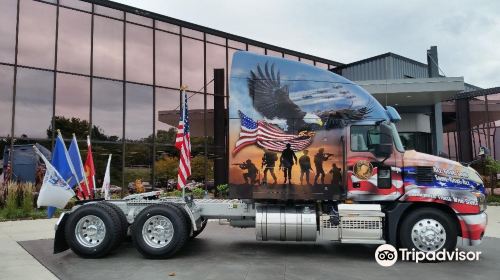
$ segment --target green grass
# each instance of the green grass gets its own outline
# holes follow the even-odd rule
[[[24,211],[22,208],[20,208],[12,210],[8,210],[4,208],[5,209],[0,209],[0,222],[7,221],[17,220],[21,220],[42,219],[47,218],[47,213],[46,209],[34,209],[29,212]],[[58,217],[62,212],[62,210],[58,209],[57,209],[55,215],[54,213],[54,217]]]

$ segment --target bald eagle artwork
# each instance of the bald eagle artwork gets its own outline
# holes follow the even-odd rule
[[[288,84],[283,83],[280,73],[273,63],[269,68],[269,63],[266,61],[262,69],[261,64],[257,64],[256,69],[250,71],[250,75],[247,79],[249,94],[252,100],[254,109],[265,118],[280,125],[285,131],[292,132],[296,132],[323,129],[343,128],[351,122],[363,120],[371,111],[370,103],[360,106],[355,105],[356,96],[348,91],[342,89],[342,85],[332,84],[325,88],[315,89],[296,92],[290,92],[290,88]],[[324,108],[325,101],[334,107]],[[280,120],[284,121],[280,124]]]

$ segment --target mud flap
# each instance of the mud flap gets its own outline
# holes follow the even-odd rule
[[[54,249],[53,253],[56,254],[64,251],[68,249],[69,249],[69,247],[66,241],[64,232],[65,226],[65,224],[70,214],[71,213],[65,212],[63,213],[62,213],[57,222],[55,226],[55,230],[54,245],[53,244]]]

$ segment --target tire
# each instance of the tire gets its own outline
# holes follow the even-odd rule
[[[105,256],[119,244],[121,227],[119,220],[115,212],[111,207],[97,203],[92,203],[78,207],[69,217],[65,226],[65,237],[70,248],[78,255],[85,258],[99,258]]]
[[[446,213],[438,209],[432,208],[421,208],[412,212],[402,221],[399,233],[400,243],[401,247],[425,252],[443,250],[451,251],[455,249],[457,241],[457,228],[453,219]]]
[[[189,236],[187,229],[186,220],[183,213],[176,206],[166,204],[148,206],[137,215],[131,229],[133,243],[135,247],[144,257],[154,259],[161,259],[168,258],[174,255],[178,250],[184,246]],[[153,231],[159,228],[158,232]]]
[[[123,211],[116,205],[112,203],[108,202],[102,202],[102,204],[103,204],[110,207],[114,210],[118,217],[120,222],[121,228],[121,239],[122,241],[126,240],[127,236],[127,232],[128,230],[129,224],[125,215]]]
[[[198,235],[202,233],[206,226],[208,221],[207,219],[203,219],[201,224],[201,228],[197,229],[199,230],[193,231],[193,232],[190,238],[193,239],[197,237]]]

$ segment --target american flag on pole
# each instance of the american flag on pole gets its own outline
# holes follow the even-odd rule
[[[181,115],[178,127],[175,146],[179,151],[180,155],[178,173],[177,188],[180,189],[184,188],[187,182],[187,178],[191,175],[191,164],[190,160],[191,156],[191,149],[190,134],[189,125],[188,110],[187,95],[184,89],[182,91],[182,97],[183,102],[181,110]]]
[[[298,135],[288,134],[275,125],[259,120],[260,121],[255,121],[241,112],[240,110],[239,113],[241,123],[239,139],[237,141],[233,150],[233,154],[237,154],[242,149],[247,146],[254,144],[272,151],[281,152],[285,149],[287,143],[291,143],[291,148],[295,151],[299,151],[304,149],[311,145],[313,138],[311,134],[300,134]]]

